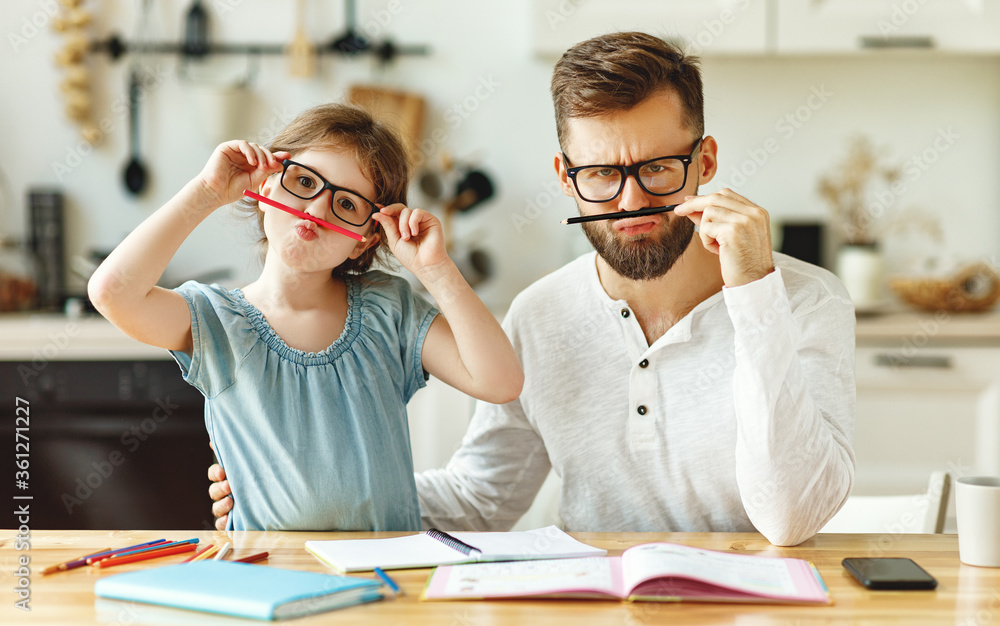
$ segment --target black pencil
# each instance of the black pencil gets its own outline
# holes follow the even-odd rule
[[[639,217],[671,211],[679,205],[669,205],[658,207],[650,207],[634,211],[620,211],[609,213],[574,217],[565,219],[560,222],[563,224],[574,224],[593,221]]]

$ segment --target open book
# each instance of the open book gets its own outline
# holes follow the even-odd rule
[[[433,529],[421,534],[381,539],[337,540],[312,540],[305,543],[306,549],[327,565],[343,572],[369,571],[377,567],[384,569],[396,569],[430,567],[440,565],[478,562],[603,556],[607,551],[581,543],[554,526],[522,532],[464,532],[446,533]]]
[[[767,557],[713,551],[666,543],[652,543],[635,546],[624,551],[623,556],[509,563],[484,563],[438,567],[430,579],[421,599],[437,600],[530,597],[546,597],[664,601],[738,602],[762,603],[829,604],[830,600],[825,586],[815,568],[809,563],[800,559]]]

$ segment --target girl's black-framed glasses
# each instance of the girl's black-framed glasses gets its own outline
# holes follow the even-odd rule
[[[352,226],[364,226],[375,212],[379,210],[376,204],[359,193],[347,188],[334,185],[312,168],[288,159],[282,160],[283,170],[280,181],[281,187],[296,197],[306,200],[312,200],[328,189],[330,190],[330,209],[334,216]]]

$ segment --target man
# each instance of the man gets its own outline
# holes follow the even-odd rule
[[[717,170],[717,142],[704,134],[702,84],[696,62],[654,36],[618,32],[573,46],[555,66],[552,87],[560,149],[553,161],[563,192],[575,198],[581,216],[614,215],[582,225],[595,250],[531,285],[514,300],[504,324],[525,370],[525,385],[519,400],[503,405],[479,404],[462,445],[446,467],[416,476],[424,524],[448,529],[505,530],[527,510],[551,467],[561,478],[560,517],[570,531],[759,531],[775,545],[795,545],[816,533],[839,508],[852,488],[854,468],[854,307],[840,283],[827,271],[771,251],[767,211],[728,189],[697,197],[698,185],[711,181]],[[631,211],[677,204],[673,211],[629,217]],[[224,483],[211,487],[214,500],[224,495]],[[225,500],[215,505],[217,515],[230,508]]]

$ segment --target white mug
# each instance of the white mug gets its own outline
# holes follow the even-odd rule
[[[956,485],[956,510],[960,558],[961,562],[971,565],[987,567],[1000,567],[1000,477],[980,476],[958,478]]]

